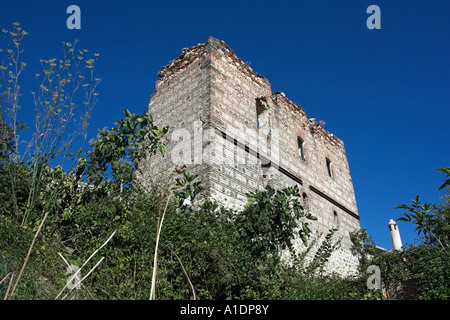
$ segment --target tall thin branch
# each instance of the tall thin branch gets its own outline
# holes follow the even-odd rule
[[[154,300],[155,298],[156,279],[157,263],[158,248],[161,230],[163,222],[167,209],[170,200],[173,194],[172,190],[168,198],[161,220],[158,227],[157,234],[155,249],[154,258],[153,269],[152,280],[150,296],[150,300]]]
[[[48,215],[48,212],[46,212],[34,236],[30,246],[26,257],[19,274],[13,288],[9,298],[10,301],[14,293],[18,283],[21,277],[27,263],[33,247],[36,239],[39,234],[44,223]]]

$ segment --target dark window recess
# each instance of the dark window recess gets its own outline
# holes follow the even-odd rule
[[[339,227],[339,219],[338,215],[336,211],[334,211],[333,214],[334,215],[333,220],[333,225],[334,229],[338,229]]]
[[[257,128],[259,128],[265,124],[267,115],[267,110],[263,104],[259,102],[258,102],[256,106],[257,119]]]
[[[331,178],[332,176],[332,170],[331,166],[332,164],[330,160],[331,159],[326,158],[326,163],[328,174]]]
[[[297,139],[299,155],[303,161],[304,159],[305,161],[305,152],[304,147],[305,143],[304,141],[301,137],[297,137]]]

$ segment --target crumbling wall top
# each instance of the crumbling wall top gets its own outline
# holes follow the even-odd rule
[[[324,128],[322,123],[314,118],[310,118],[306,115],[306,111],[299,105],[295,103],[288,99],[284,93],[278,91],[273,93],[272,97],[274,101],[278,104],[284,103],[286,105],[294,112],[305,116],[308,120],[310,126],[310,130],[312,134],[316,137],[321,137],[330,142],[334,142],[334,143],[343,145],[343,140],[328,131]]]
[[[207,42],[198,44],[189,48],[182,49],[181,55],[173,60],[168,65],[161,67],[161,69],[157,74],[161,79],[158,81],[163,81],[167,78],[174,76],[176,72],[182,69],[199,58],[212,53],[219,57],[224,56],[230,57],[232,61],[240,70],[242,72],[256,81],[262,81],[270,87],[270,84],[267,78],[257,73],[247,64],[240,59],[231,48],[222,41],[210,36]]]
[[[215,64],[214,59],[224,59],[235,66],[241,72],[246,76],[270,90],[271,86],[268,79],[254,71],[248,64],[241,60],[229,46],[225,42],[214,37],[210,36],[206,43],[200,43],[191,47],[182,49],[181,54],[165,66],[161,68],[157,75],[161,78],[157,81],[156,88],[162,83],[167,81],[170,83],[171,79],[175,77],[179,71],[196,61],[201,62]],[[293,112],[298,113],[309,119],[311,133],[316,137],[320,136],[335,143],[342,144],[342,140],[324,129],[322,125],[316,119],[307,117],[305,110],[299,105],[288,99],[284,93],[278,91],[273,93],[271,98],[277,104],[286,104]]]
[[[182,49],[181,55],[175,59],[171,61],[168,65],[161,67],[161,69],[157,74],[163,81],[163,79],[171,76],[179,70],[182,69],[191,63],[204,54],[203,48],[207,45],[199,43],[195,46],[188,48]]]

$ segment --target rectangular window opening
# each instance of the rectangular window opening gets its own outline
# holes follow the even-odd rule
[[[301,137],[297,137],[298,146],[298,150],[300,158],[304,161],[305,159],[305,153],[304,146],[305,142],[304,141]]]
[[[326,158],[326,162],[328,174],[331,178],[332,176],[332,170],[331,166],[332,164],[330,159]]]
[[[256,107],[257,119],[257,128],[259,128],[263,125],[265,121],[266,115],[265,113],[266,109],[263,104],[259,103],[258,102]]]

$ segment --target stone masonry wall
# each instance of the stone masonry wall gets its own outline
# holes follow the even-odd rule
[[[333,228],[337,229],[335,240],[341,239],[341,248],[334,253],[327,267],[329,272],[335,272],[344,276],[356,271],[357,259],[351,254],[349,232],[360,228],[355,196],[343,141],[325,130],[313,118],[309,118],[301,107],[288,99],[280,92],[272,93],[269,81],[240,60],[224,42],[211,37],[208,42],[183,50],[182,55],[160,70],[155,92],[152,96],[149,106],[158,125],[171,125],[168,142],[168,151],[167,157],[155,156],[144,164],[144,171],[149,177],[148,182],[178,165],[187,165],[190,172],[198,173],[209,195],[228,207],[241,208],[246,201],[245,194],[268,185],[279,188],[297,184],[301,190],[305,208],[319,219],[312,224],[313,236],[318,237]],[[303,250],[301,242],[296,239],[298,249]],[[299,141],[303,142],[303,155],[300,150]],[[332,163],[327,167],[327,159]]]

